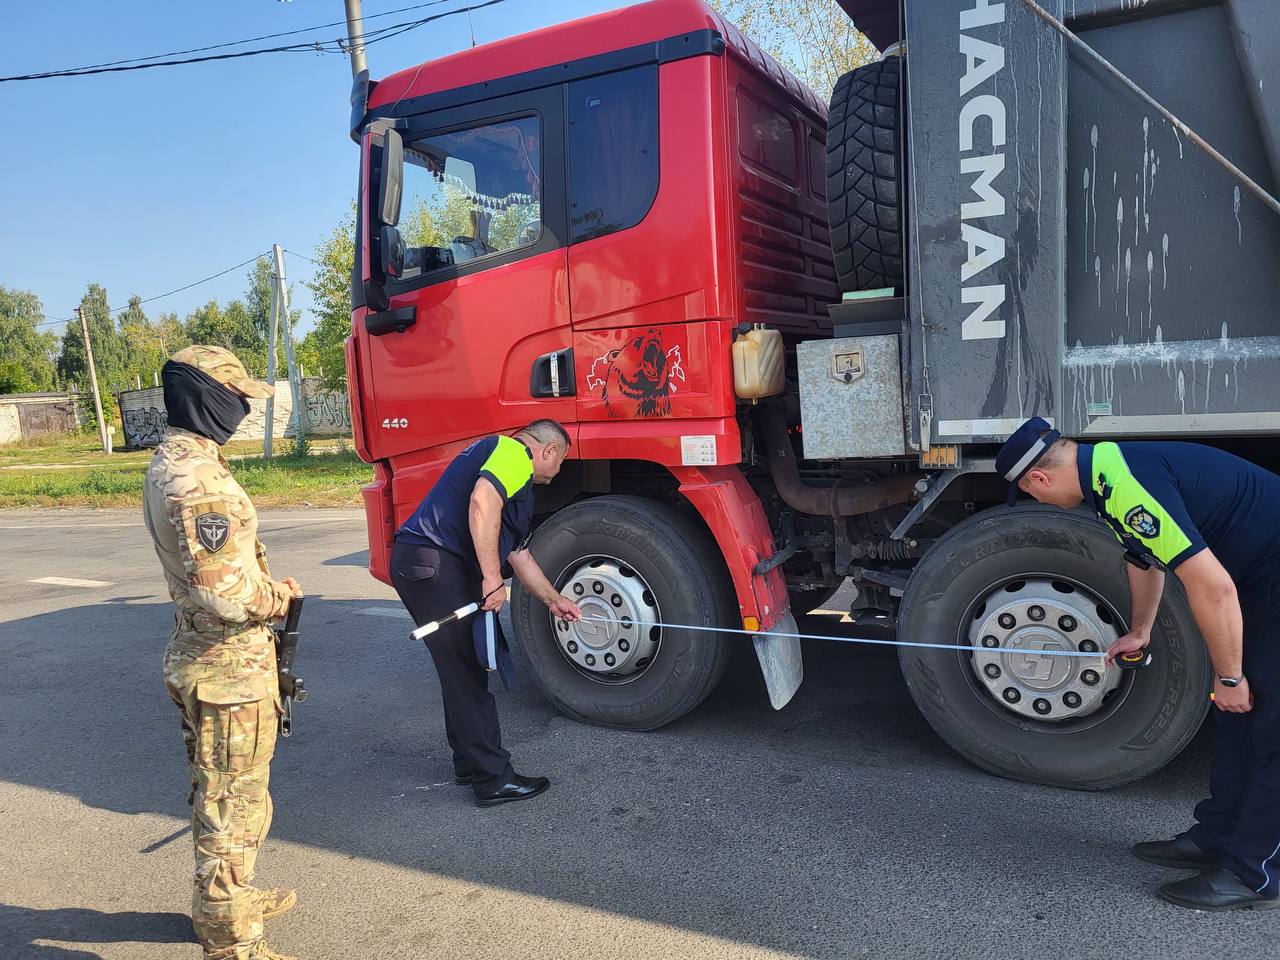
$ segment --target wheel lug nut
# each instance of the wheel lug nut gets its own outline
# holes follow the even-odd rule
[[[602,595],[604,591],[604,585],[598,581],[597,581],[592,584],[592,589],[594,593],[598,595]]]
[[[1099,674],[1093,670],[1084,670],[1080,677],[1083,683],[1091,686],[1095,685],[1099,682],[1100,678]]]
[[[621,625],[623,629],[628,629],[632,626],[633,620],[628,616],[623,616],[621,619]]]
[[[1003,698],[1010,703],[1018,703],[1021,698],[1021,694],[1016,688],[1008,687],[1003,692]]]
[[[585,591],[583,586],[581,583],[575,582],[573,585],[573,592],[578,596],[582,596]]]
[[[1077,625],[1077,621],[1072,616],[1065,615],[1060,617],[1058,622],[1059,628],[1065,632],[1070,632],[1076,629]]]
[[[988,635],[982,638],[982,646],[989,648],[994,648],[999,646],[999,641],[994,636]]]
[[[1028,608],[1028,615],[1032,620],[1037,622],[1042,621],[1045,617],[1045,612],[1042,606],[1034,605]]]
[[[1079,694],[1073,691],[1069,691],[1063,695],[1063,702],[1065,706],[1071,709],[1077,708],[1082,704],[1082,699]]]
[[[624,638],[619,639],[617,644],[619,649],[623,652],[627,652],[630,648],[630,644],[628,640]]]
[[[1033,703],[1033,708],[1039,715],[1047,715],[1051,710],[1051,705],[1048,700],[1041,698],[1037,698]]]
[[[568,632],[568,622],[561,620],[557,620],[557,628],[562,632]]]
[[[995,664],[988,664],[983,668],[986,676],[992,679],[996,679],[1000,677],[1002,672],[1000,667]]]
[[[604,655],[604,660],[607,666],[614,666],[616,662],[616,659],[612,653]]]
[[[610,599],[611,604],[616,608],[621,607],[623,602],[621,597],[617,594],[613,594]]]
[[[568,642],[567,647],[569,653],[574,654],[578,652],[579,648],[578,643],[572,640]]]
[[[1091,640],[1084,640],[1078,645],[1079,651],[1087,653],[1097,652],[1098,648],[1097,644]]]
[[[1016,619],[1012,613],[1004,613],[999,616],[998,621],[999,625],[1005,629],[1012,629],[1016,624]]]
[[[589,666],[594,666],[596,661],[594,656],[590,654],[585,655],[585,663]]]

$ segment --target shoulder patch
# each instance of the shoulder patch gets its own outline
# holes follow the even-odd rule
[[[1125,513],[1124,523],[1142,537],[1148,539],[1156,539],[1160,532],[1160,520],[1143,505],[1139,504]]]
[[[216,553],[222,549],[229,540],[230,520],[226,515],[218,512],[208,512],[199,515],[196,520],[196,528],[197,538],[202,546],[210,553]]]

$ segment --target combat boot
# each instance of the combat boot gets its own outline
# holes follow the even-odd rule
[[[273,919],[291,910],[298,902],[297,891],[287,888],[275,888],[271,889],[255,889],[254,897],[261,910],[263,920]]]
[[[255,943],[249,955],[249,960],[297,960],[297,958],[279,954],[267,946],[265,939],[261,939]]]

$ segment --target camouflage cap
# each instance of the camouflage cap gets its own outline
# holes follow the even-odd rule
[[[238,358],[229,350],[221,347],[206,345],[194,345],[177,352],[171,359],[175,362],[192,366],[224,385],[234,386],[246,396],[253,398],[266,398],[274,395],[274,386],[251,378]]]

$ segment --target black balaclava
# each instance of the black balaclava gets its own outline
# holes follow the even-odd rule
[[[190,431],[212,440],[220,445],[227,443],[251,408],[247,400],[196,367],[170,360],[163,365],[161,373],[168,425]]]

